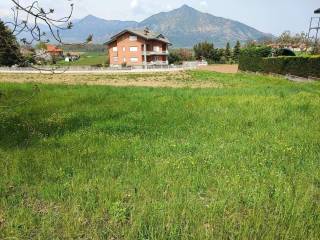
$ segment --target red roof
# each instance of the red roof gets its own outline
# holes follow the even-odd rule
[[[56,47],[57,46],[51,45],[47,45],[47,51],[50,52],[63,52],[63,50]]]

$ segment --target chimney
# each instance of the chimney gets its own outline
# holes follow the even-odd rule
[[[150,32],[149,28],[147,26],[144,30],[144,34],[147,36]]]

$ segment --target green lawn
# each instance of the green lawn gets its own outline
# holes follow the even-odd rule
[[[247,74],[221,74],[205,72],[191,72],[194,81],[213,81],[221,84],[220,88],[195,89],[147,88],[95,86],[39,85],[39,91],[31,101],[13,108],[0,108],[0,239],[320,239],[320,83],[293,83],[279,78]],[[33,84],[0,83],[0,105],[15,105],[32,95]]]
[[[103,52],[90,52],[82,54],[79,60],[72,62],[66,62],[63,60],[59,62],[58,61],[58,65],[62,65],[63,66],[67,65],[74,66],[86,66],[101,65],[105,65],[107,60],[107,54]]]

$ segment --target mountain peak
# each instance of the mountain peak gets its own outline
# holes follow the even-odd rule
[[[90,14],[88,15],[82,19],[85,20],[92,20],[93,19],[94,20],[99,19],[99,18],[93,15]]]
[[[193,8],[189,6],[190,5],[184,4],[179,8]]]
[[[186,4],[183,5],[179,8],[175,10],[193,11],[197,11],[197,10],[193,8]]]

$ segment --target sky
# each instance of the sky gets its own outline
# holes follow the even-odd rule
[[[216,16],[223,17],[239,21],[255,28],[261,31],[278,35],[287,30],[296,33],[308,30],[310,18],[312,16],[315,9],[320,8],[320,0],[117,0],[53,0],[38,0],[45,7],[56,9],[57,15],[64,16],[68,14],[68,3],[73,2],[75,6],[73,17],[78,19],[90,14],[99,17],[110,20],[131,20],[140,21],[150,16],[159,12],[172,10],[178,8],[184,4],[186,4],[203,12],[207,12]],[[9,15],[12,4],[11,0],[0,0],[0,17]],[[20,3],[27,3],[32,0],[20,0]]]

